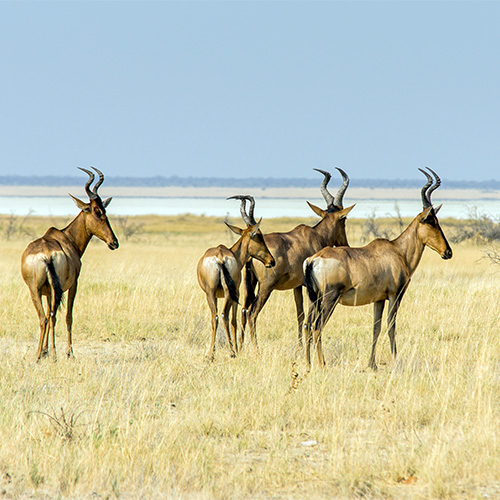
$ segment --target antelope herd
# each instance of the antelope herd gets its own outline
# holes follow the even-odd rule
[[[374,303],[373,338],[369,366],[376,370],[375,353],[385,302],[388,301],[388,331],[392,356],[396,358],[396,317],[400,303],[427,245],[445,259],[451,259],[452,251],[436,217],[441,206],[433,208],[430,194],[442,184],[439,176],[429,168],[421,171],[428,179],[421,192],[423,209],[397,238],[391,241],[379,238],[360,248],[349,248],[346,232],[346,218],[355,205],[343,208],[343,198],[349,184],[349,176],[338,168],[344,182],[334,197],[328,190],[331,173],[315,169],[323,175],[320,191],[326,203],[326,210],[307,202],[320,219],[313,227],[302,224],[285,233],[261,233],[261,219],[257,222],[254,217],[255,199],[247,194],[227,198],[240,200],[240,211],[246,229],[225,223],[239,238],[230,249],[222,244],[207,250],[198,262],[197,275],[199,285],[205,293],[211,315],[211,337],[208,358],[214,359],[216,335],[219,323],[217,298],[224,299],[220,315],[232,358],[242,349],[247,324],[253,344],[257,348],[256,319],[274,290],[293,290],[296,308],[299,346],[302,347],[302,334],[305,330],[305,359],[309,370],[311,366],[311,345],[315,346],[320,368],[325,366],[322,344],[322,332],[337,305],[358,306]],[[68,290],[66,320],[67,332],[67,357],[73,357],[72,338],[72,312],[81,265],[81,258],[93,235],[103,240],[112,251],[120,246],[105,213],[111,199],[101,200],[98,190],[104,180],[103,174],[92,166],[100,178],[91,189],[96,176],[90,170],[82,169],[89,177],[85,185],[88,203],[71,196],[81,211],[65,229],[50,228],[42,237],[30,243],[22,255],[21,271],[39,318],[40,336],[36,357],[38,361],[51,353],[55,359],[55,336],[56,314],[64,292]],[[239,288],[243,281],[243,293],[239,344],[237,336],[237,308],[240,301]],[[310,305],[305,319],[302,287],[306,287]],[[42,296],[46,296],[46,311],[42,303]],[[52,334],[51,350],[48,341]]]

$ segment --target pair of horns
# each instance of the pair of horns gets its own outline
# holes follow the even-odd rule
[[[421,191],[421,195],[423,204],[423,208],[426,209],[432,206],[431,197],[431,193],[437,189],[441,184],[441,180],[437,174],[433,170],[428,167],[424,167],[432,173],[435,179],[433,179],[429,173],[424,170],[420,168],[419,169],[427,178],[427,183],[423,187]]]
[[[226,199],[237,199],[241,200],[240,211],[241,216],[243,220],[247,226],[256,225],[257,223],[254,217],[255,200],[252,196],[248,195],[235,195]],[[246,201],[249,201],[250,205],[248,213],[246,211]]]
[[[90,186],[96,177],[93,172],[84,168],[78,167],[81,170],[88,174],[89,179],[85,185],[85,190],[90,200],[97,199],[99,196],[97,192],[99,187],[101,186],[104,180],[104,176],[101,171],[94,167],[90,167],[99,175],[99,179],[91,190]]]
[[[320,188],[322,194],[327,204],[328,209],[335,207],[343,208],[343,197],[349,184],[349,176],[341,169],[337,167],[336,168],[342,176],[344,182],[334,198],[327,188],[327,186],[331,178],[331,174],[326,171],[318,169],[313,169],[325,175]],[[432,206],[431,197],[432,192],[436,190],[441,184],[441,180],[437,174],[437,173],[428,167],[424,167],[433,174],[434,178],[427,172],[422,169],[418,168],[427,178],[427,182],[422,189],[421,193],[424,210]]]
[[[335,167],[340,173],[343,179],[343,183],[336,194],[335,197],[328,191],[327,186],[331,178],[331,174],[329,172],[319,169],[313,169],[323,174],[324,178],[320,188],[321,193],[327,204],[327,209],[331,210],[335,208],[343,209],[343,198],[349,184],[349,177],[341,168]]]
[[[320,190],[327,204],[327,210],[343,209],[343,198],[349,184],[349,176],[341,169],[337,167],[336,168],[340,173],[343,179],[343,183],[336,194],[335,197],[328,191],[327,186],[331,178],[331,174],[326,171],[318,169],[313,169],[325,175],[323,181],[320,187]],[[249,195],[235,195],[226,199],[240,199],[241,201],[240,211],[243,221],[248,225],[255,225],[256,223],[254,216],[255,201],[253,197]],[[247,199],[250,203],[248,215],[246,212],[246,203]]]

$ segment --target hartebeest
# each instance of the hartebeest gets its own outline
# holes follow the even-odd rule
[[[369,367],[376,369],[375,350],[380,331],[385,301],[389,300],[388,321],[388,331],[392,356],[396,359],[396,318],[399,306],[412,276],[416,269],[426,246],[434,250],[444,259],[451,259],[452,251],[440,226],[437,215],[441,205],[434,210],[431,201],[431,193],[440,186],[441,182],[437,174],[428,168],[435,178],[435,182],[428,173],[420,169],[428,179],[421,192],[423,209],[396,240],[376,239],[364,247],[358,248],[343,247],[335,248],[327,247],[304,261],[305,282],[311,303],[306,328],[306,361],[309,369],[311,364],[310,353],[312,337],[316,347],[319,365],[323,367],[325,362],[322,350],[321,337],[323,329],[338,303],[349,306],[359,306],[374,303],[374,315],[373,338]]]
[[[283,233],[277,232],[265,234],[264,240],[276,261],[276,266],[270,270],[254,260],[245,267],[244,274],[244,286],[245,294],[242,312],[242,335],[241,342],[243,343],[245,326],[248,321],[252,341],[256,346],[256,322],[259,314],[269,298],[273,290],[288,290],[293,289],[297,315],[299,345],[301,344],[304,316],[302,286],[304,285],[304,280],[302,267],[304,260],[326,246],[348,246],[345,228],[345,219],[354,206],[343,209],[343,197],[349,183],[349,178],[343,170],[337,168],[343,179],[343,183],[335,197],[328,191],[327,186],[331,177],[331,173],[318,169],[314,169],[324,175],[321,187],[321,192],[327,204],[326,211],[308,202],[311,209],[322,218],[316,225],[312,227],[302,224],[287,232]],[[258,283],[258,292],[256,296],[254,290]],[[250,206],[250,215],[253,210]]]
[[[275,261],[264,241],[260,228],[261,219],[258,223],[249,219],[246,213],[245,206],[247,199],[254,205],[254,199],[250,196],[234,196],[233,199],[241,199],[241,207],[240,211],[243,219],[246,224],[246,229],[241,229],[225,222],[229,229],[241,236],[231,248],[221,245],[207,250],[198,263],[197,270],[197,275],[200,286],[205,293],[212,317],[212,334],[208,357],[213,360],[215,352],[215,341],[219,318],[217,312],[217,298],[224,298],[224,303],[222,311],[222,319],[232,357],[238,352],[237,333],[237,307],[239,299],[239,288],[241,280],[241,271],[246,262],[253,258],[259,260],[268,268],[275,266]],[[229,325],[229,313],[232,313],[231,323],[234,337],[234,347]]]
[[[70,195],[81,211],[73,221],[62,230],[52,227],[40,238],[30,243],[22,255],[21,266],[22,277],[29,288],[32,300],[39,318],[40,328],[40,338],[37,353],[37,360],[49,354],[49,337],[51,331],[53,354],[55,358],[55,334],[56,314],[64,292],[68,291],[66,318],[67,332],[67,357],[73,357],[72,338],[72,312],[81,266],[81,259],[93,235],[104,241],[112,251],[120,246],[106,215],[106,209],[112,198],[102,201],[97,191],[104,180],[103,174],[98,169],[91,167],[99,174],[99,179],[91,190],[90,186],[95,178],[94,172],[81,168],[90,177],[84,187],[89,199],[88,204]],[[47,312],[45,313],[42,302],[42,295],[47,297]]]

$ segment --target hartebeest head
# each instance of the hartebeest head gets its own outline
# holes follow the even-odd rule
[[[328,190],[327,187],[332,175],[328,172],[320,169],[313,169],[325,175],[320,188],[321,193],[327,205],[327,209],[324,210],[314,205],[307,201],[308,204],[313,211],[319,216],[323,218],[329,213],[334,213],[343,210],[343,197],[349,185],[349,176],[341,169],[337,167],[336,168],[340,173],[343,179],[343,183],[334,197]]]
[[[92,167],[100,177],[92,189],[90,187],[95,178],[94,173],[86,169],[77,167],[89,175],[89,179],[85,185],[85,190],[89,198],[89,203],[84,202],[70,194],[78,208],[82,210],[86,229],[89,234],[97,237],[106,243],[111,250],[119,248],[119,243],[111,227],[106,214],[106,209],[112,199],[111,197],[103,201],[98,194],[98,189],[104,181],[104,175],[97,168]]]
[[[418,217],[419,224],[417,234],[422,243],[435,251],[444,259],[450,259],[452,256],[452,251],[442,230],[438,221],[437,214],[442,205],[434,208],[431,201],[431,193],[439,187],[441,183],[439,176],[432,170],[428,167],[425,167],[434,175],[434,180],[429,173],[422,169],[418,168],[427,178],[427,182],[422,189],[421,194],[423,206],[423,210]]]
[[[345,209],[343,207],[343,197],[349,185],[349,176],[341,169],[336,167],[343,179],[343,183],[334,197],[327,189],[327,187],[332,175],[328,172],[320,169],[314,169],[324,175],[320,190],[323,197],[327,205],[326,211],[308,201],[308,205],[317,215],[323,219],[330,218],[332,220],[335,233],[332,240],[336,242],[336,246],[348,246],[348,242],[345,229],[345,223],[347,215],[354,207],[353,205]]]
[[[260,227],[262,218],[257,222],[254,217],[255,199],[249,195],[235,195],[227,199],[241,199],[240,213],[246,225],[246,229],[242,229],[225,222],[229,229],[242,237],[245,242],[247,241],[248,255],[262,262],[268,268],[275,266],[275,260],[268,248],[264,240]],[[248,215],[246,211],[246,201],[250,201],[250,206]]]

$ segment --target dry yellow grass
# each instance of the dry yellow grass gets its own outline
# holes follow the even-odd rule
[[[144,220],[144,231],[111,253],[101,242],[91,244],[85,255],[74,312],[74,362],[64,359],[64,308],[59,312],[58,333],[59,361],[34,362],[38,331],[36,316],[19,271],[20,255],[30,238],[18,234],[0,244],[0,494],[7,498],[86,498],[263,499],[402,498],[500,498],[500,337],[499,333],[500,269],[483,260],[481,247],[454,244],[454,258],[446,263],[428,249],[403,301],[398,318],[398,362],[393,365],[385,333],[378,346],[379,372],[366,370],[371,342],[372,307],[338,307],[326,328],[324,342],[327,370],[314,370],[290,393],[293,360],[300,374],[304,374],[304,359],[296,354],[295,314],[291,292],[275,292],[259,319],[259,354],[249,346],[235,359],[230,359],[222,336],[212,364],[204,359],[209,341],[209,312],[195,276],[196,261],[208,246],[233,241],[218,219],[151,217]],[[351,244],[360,243],[362,222],[349,220],[347,228]],[[263,221],[263,231],[292,228],[297,221]],[[52,221],[30,219],[25,225],[39,236]]]

